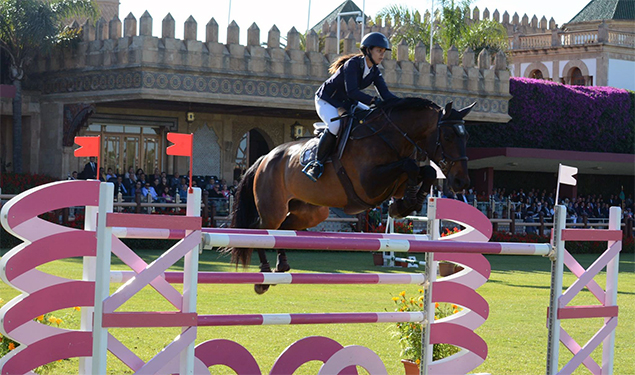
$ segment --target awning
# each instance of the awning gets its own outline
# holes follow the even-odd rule
[[[578,174],[605,175],[620,175],[635,176],[635,154],[624,154],[557,150],[518,148],[467,148],[467,156],[469,157],[468,168],[472,169],[493,168],[498,171],[553,172],[557,172],[559,163],[571,166],[578,167]]]

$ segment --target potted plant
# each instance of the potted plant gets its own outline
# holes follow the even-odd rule
[[[417,322],[399,322],[395,324],[397,329],[394,336],[398,338],[401,348],[401,355],[403,359],[401,361],[404,365],[406,375],[415,375],[420,373],[419,366],[421,359],[421,348],[422,324]],[[424,290],[419,288],[418,295],[411,297],[407,297],[405,291],[400,292],[398,297],[391,297],[396,306],[394,311],[405,312],[413,312],[424,311]],[[433,360],[438,360],[449,356],[459,351],[459,348],[449,344],[433,344]],[[458,312],[462,309],[456,305],[444,303],[435,303],[435,320],[441,319]]]

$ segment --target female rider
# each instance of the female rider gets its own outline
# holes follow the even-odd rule
[[[330,66],[329,72],[333,75],[323,83],[317,91],[315,97],[316,110],[319,116],[327,126],[319,141],[316,160],[307,164],[303,171],[314,182],[322,175],[324,168],[324,163],[333,150],[336,143],[336,139],[340,126],[340,120],[331,121],[332,118],[338,117],[338,108],[343,107],[348,109],[354,106],[364,109],[373,104],[377,105],[382,101],[397,99],[388,89],[377,65],[383,61],[385,51],[391,51],[389,41],[382,33],[373,32],[364,36],[360,44],[360,49],[362,53],[343,56],[339,58]],[[361,91],[372,84],[373,84],[379,96],[371,96]]]

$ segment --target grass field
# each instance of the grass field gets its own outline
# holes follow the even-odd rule
[[[487,256],[493,266],[490,281],[478,289],[490,305],[490,318],[476,331],[489,344],[488,360],[474,371],[495,374],[544,374],[547,344],[546,313],[549,299],[550,263],[547,258],[526,256]],[[391,298],[404,289],[410,294],[416,293],[417,286],[381,285],[281,285],[273,287],[264,295],[255,295],[252,285],[199,285],[198,312],[204,314],[342,312],[374,312],[395,310]],[[317,335],[330,337],[344,345],[358,344],[371,348],[382,358],[390,374],[403,374],[397,340],[392,336],[393,324],[378,324],[325,325],[199,328],[197,343],[216,338],[223,338],[235,341],[247,348],[255,357],[263,373],[268,373],[277,357],[288,346],[302,337]],[[635,260],[633,254],[621,254],[618,299],[620,307],[615,349],[615,374],[635,374]],[[288,256],[294,272],[416,272],[416,269],[385,269],[373,266],[371,254],[366,253],[293,252]],[[111,332],[146,361],[171,341],[179,333],[178,329],[116,329]],[[124,306],[123,310],[172,310],[170,306],[153,289],[145,289]],[[565,320],[564,328],[581,344],[587,341],[601,325],[601,318],[589,321]],[[81,278],[81,259],[69,259],[44,265],[40,269],[49,273],[77,278]],[[201,271],[233,271],[226,258],[212,252],[203,252],[199,266]],[[45,372],[52,374],[77,374],[77,358],[56,363]],[[78,327],[79,313],[71,311],[56,312],[57,316],[64,317],[63,327]],[[118,374],[132,372],[112,357],[109,361],[109,373]],[[595,299],[586,289],[571,304],[596,304]],[[5,302],[17,295],[17,291],[2,283],[0,287],[0,296]],[[319,368],[318,362],[310,362],[301,367],[297,374],[316,374]],[[592,263],[596,256],[584,255],[576,257],[585,268]],[[140,255],[149,262],[159,255],[158,251],[139,251]],[[226,367],[218,366],[212,368],[214,374],[234,373]],[[561,366],[570,356],[565,348],[561,345]],[[113,269],[128,269],[123,265],[113,258]],[[574,275],[566,274],[564,286],[568,286],[573,281]],[[601,364],[601,353],[594,353],[593,358]],[[575,374],[588,374],[588,370],[580,367]],[[604,273],[595,279],[602,287]],[[255,272],[257,267],[253,266],[248,271]],[[178,264],[173,270],[181,270]],[[118,285],[112,285],[113,292]]]

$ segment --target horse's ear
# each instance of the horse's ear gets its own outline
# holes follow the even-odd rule
[[[443,111],[443,114],[441,119],[448,119],[450,116],[452,112],[452,108],[453,102],[448,102],[450,103],[447,103]]]
[[[463,118],[468,115],[473,108],[476,104],[476,102],[473,102],[472,104],[460,110],[459,109],[460,118]]]

